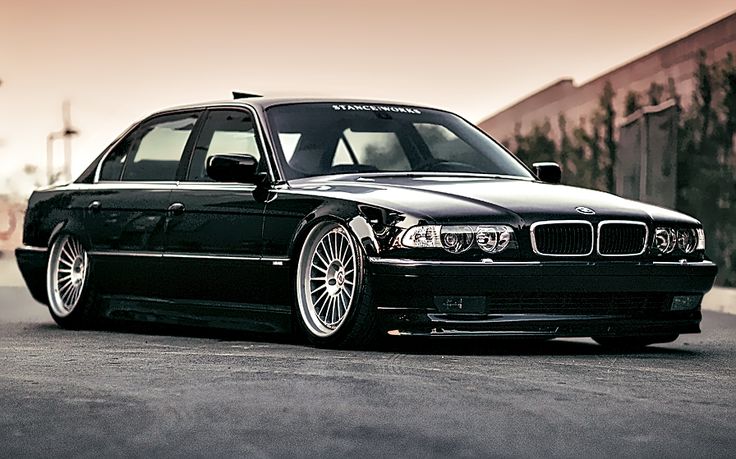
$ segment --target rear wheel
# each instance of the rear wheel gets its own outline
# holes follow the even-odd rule
[[[50,250],[47,268],[47,292],[49,300],[49,309],[53,318],[61,327],[74,329],[86,327],[91,324],[92,301],[89,258],[87,252],[81,242],[76,238],[70,235],[61,235],[54,242]]]
[[[652,344],[665,343],[673,342],[678,338],[679,334],[672,334],[670,335],[661,335],[641,337],[592,337],[596,342],[602,346],[613,349],[620,349],[625,350],[640,349]]]
[[[365,258],[357,243],[347,229],[335,222],[324,222],[314,227],[306,238],[300,254],[296,276],[296,293],[299,324],[310,343],[326,347],[363,347],[368,345],[376,335],[377,322],[375,309],[371,302],[369,281],[365,273]]]

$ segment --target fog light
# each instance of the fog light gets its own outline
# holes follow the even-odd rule
[[[697,308],[700,306],[703,296],[701,295],[689,295],[685,296],[675,296],[672,301],[671,310],[675,311],[692,310]]]

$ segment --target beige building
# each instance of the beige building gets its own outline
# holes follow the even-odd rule
[[[736,54],[736,12],[716,22],[606,73],[582,85],[576,85],[572,79],[562,79],[544,88],[481,122],[479,127],[501,141],[505,141],[512,138],[517,129],[524,133],[536,124],[543,124],[546,119],[550,121],[553,137],[559,141],[557,121],[560,114],[564,114],[570,125],[585,124],[598,105],[598,101],[606,82],[610,82],[616,94],[614,102],[618,126],[623,120],[626,95],[630,90],[645,94],[653,82],[667,87],[671,79],[685,109],[690,103],[695,86],[693,75],[697,66],[697,56],[701,49],[706,51],[710,61],[723,59],[730,52]]]

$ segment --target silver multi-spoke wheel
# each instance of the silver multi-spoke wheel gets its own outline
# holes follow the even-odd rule
[[[343,227],[335,224],[324,224],[313,230],[306,242],[299,261],[297,281],[298,304],[301,315],[308,330],[317,337],[327,337],[335,333],[345,321],[354,303],[357,276],[356,251],[352,238]]]
[[[47,274],[47,289],[50,308],[55,316],[62,318],[70,315],[81,301],[88,275],[88,258],[87,253],[81,243],[76,239],[65,234],[57,239],[50,252]]]

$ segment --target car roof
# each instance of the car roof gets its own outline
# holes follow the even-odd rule
[[[439,110],[439,109],[419,104],[396,101],[375,100],[365,99],[331,98],[319,97],[278,97],[254,96],[252,97],[238,98],[182,105],[163,110],[158,110],[161,112],[176,110],[193,109],[226,106],[236,106],[241,105],[265,109],[271,106],[306,103],[327,103],[348,104],[371,105],[389,105],[421,108],[428,109]]]

